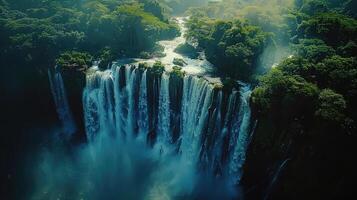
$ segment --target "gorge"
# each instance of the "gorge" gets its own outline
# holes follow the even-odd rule
[[[351,0],[81,0],[0,0],[0,117],[1,131],[0,199],[18,200],[101,199],[145,200],[154,199],[190,200],[323,199],[351,199],[355,196],[357,120],[357,20],[356,1]]]
[[[235,198],[239,195],[237,190],[242,175],[248,141],[253,130],[249,100],[251,85],[240,82],[236,82],[234,87],[227,87],[221,84],[218,78],[212,78],[208,71],[209,65],[205,68],[197,63],[208,63],[208,61],[190,58],[174,53],[175,47],[184,41],[180,37],[169,42],[158,42],[164,45],[166,56],[160,59],[165,67],[158,71],[149,66],[141,68],[140,63],[131,58],[129,63],[123,65],[121,60],[114,63],[109,69],[102,71],[96,65],[86,71],[86,84],[84,88],[82,98],[84,111],[83,116],[87,143],[77,159],[85,159],[91,167],[83,166],[76,161],[70,165],[70,169],[77,173],[78,168],[82,168],[78,178],[89,182],[76,187],[75,191],[89,191],[82,194],[84,198],[103,194],[96,191],[91,191],[89,187],[99,187],[104,176],[113,176],[113,182],[107,182],[108,187],[117,187],[118,191],[102,192],[110,196],[105,198],[156,199],[173,199],[183,196],[187,198],[212,199],[223,198],[228,199]],[[66,84],[62,78],[59,66],[57,70],[53,75],[49,72],[53,95],[64,133],[73,134],[74,122],[67,100],[64,88]],[[44,175],[55,179],[44,178],[43,185],[52,185],[46,182],[50,180],[54,185],[46,189],[45,194],[54,195],[64,186],[55,177],[65,173],[61,170]],[[190,63],[181,69],[182,73],[173,70],[169,62],[173,60],[176,55]],[[134,196],[129,188],[136,188],[137,184],[142,187],[139,196]],[[143,172],[147,172],[137,182],[127,183]],[[76,195],[67,192],[63,195]],[[49,161],[48,166],[54,164]],[[106,162],[104,167],[102,162]]]

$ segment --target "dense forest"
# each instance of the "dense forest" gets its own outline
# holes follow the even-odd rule
[[[191,0],[0,0],[0,56],[1,122],[4,132],[1,136],[2,156],[5,160],[3,169],[1,192],[5,199],[23,199],[30,192],[31,179],[26,177],[27,170],[23,167],[31,157],[29,152],[37,152],[49,143],[47,133],[58,120],[47,75],[58,65],[71,74],[64,74],[65,79],[74,81],[67,90],[76,121],[81,127],[73,143],[84,143],[82,92],[88,72],[94,63],[99,63],[99,70],[107,70],[118,60],[127,58],[158,59],[165,56],[165,49],[158,41],[173,40],[183,34],[178,22],[174,17],[187,16],[185,37],[185,42],[176,47],[175,52],[197,60],[203,60],[201,53],[213,65],[213,75],[220,78],[222,88],[226,91],[242,88],[241,81],[253,87],[249,100],[252,129],[240,185],[245,199],[331,199],[346,198],[355,193],[353,186],[356,166],[354,156],[356,150],[357,110],[357,1],[349,0]],[[162,96],[155,105],[155,88],[160,90],[159,79],[165,71],[165,65],[158,61],[151,66],[146,63],[139,63],[138,69],[154,74],[155,78],[148,78],[147,84],[153,83],[153,95],[148,95],[153,107],[162,105]],[[182,88],[184,83],[186,59],[174,58],[170,81],[176,82],[168,87],[169,92],[175,87]],[[222,94],[222,105],[230,100],[227,93]],[[182,111],[171,103],[171,112]],[[230,106],[223,106],[221,111],[228,113]],[[210,117],[215,116],[213,109],[209,108]],[[149,107],[150,113],[161,112]],[[212,106],[221,104],[213,100]],[[179,117],[172,117],[176,123]],[[174,101],[182,103],[178,97]],[[120,78],[120,84],[126,81]],[[147,137],[152,137],[152,130]]]
[[[207,58],[228,76],[248,78],[258,84],[251,95],[251,105],[258,123],[255,137],[249,150],[246,168],[246,182],[253,188],[265,187],[264,177],[273,172],[266,169],[274,163],[279,167],[286,159],[288,163],[285,177],[271,199],[284,198],[301,199],[346,197],[353,193],[352,184],[355,165],[353,155],[356,138],[356,83],[357,79],[356,68],[357,36],[356,1],[330,0],[322,1],[318,0],[304,1],[296,1],[269,1],[268,6],[266,1],[224,1],[220,3],[214,3],[203,8],[194,9],[189,25],[190,29],[188,37],[207,53]],[[260,60],[265,47],[276,54],[268,54],[271,63]],[[247,195],[258,199],[263,196],[252,191]],[[286,50],[285,57],[280,55],[279,49]],[[274,64],[272,69],[266,70],[266,64]],[[256,177],[252,182],[248,176]],[[266,75],[256,76],[262,73]]]

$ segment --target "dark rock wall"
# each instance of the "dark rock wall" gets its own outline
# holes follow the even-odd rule
[[[68,102],[69,102],[69,106],[71,110],[77,127],[77,131],[74,138],[72,138],[76,141],[84,141],[85,139],[84,121],[83,108],[82,98],[84,87],[85,89],[86,81],[86,75],[84,71],[75,69],[69,69],[63,68],[65,69],[61,69],[62,76],[67,94]]]
[[[353,143],[357,137],[353,135],[347,135],[341,132],[339,128],[326,124],[317,122],[309,126],[300,124],[297,120],[287,119],[280,115],[278,110],[274,113],[264,114],[259,114],[253,107],[254,117],[258,122],[252,141],[248,149],[242,182],[244,188],[246,199],[345,199],[350,197],[355,194],[354,189],[354,183],[356,175],[355,146]]]

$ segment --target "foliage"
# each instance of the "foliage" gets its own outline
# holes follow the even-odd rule
[[[252,101],[256,108],[261,111],[267,113],[271,111],[271,109],[281,109],[284,116],[289,116],[289,118],[304,118],[307,113],[311,113],[311,108],[314,108],[316,100],[318,94],[318,90],[317,86],[308,82],[302,78],[298,76],[284,74],[280,69],[275,69],[261,79],[263,84],[254,90],[252,94]]]
[[[343,123],[343,120],[345,120],[345,116],[344,112],[346,108],[346,103],[342,95],[338,94],[333,91],[329,89],[326,89],[321,91],[318,98],[319,102],[318,108],[315,114],[319,117],[325,120],[332,122]]]
[[[73,67],[88,68],[91,64],[92,60],[92,56],[87,53],[83,53],[74,51],[68,51],[61,54],[60,54],[59,58],[56,59],[56,64],[62,66],[62,67],[73,68]]]
[[[186,43],[178,45],[175,49],[175,53],[176,52],[189,57],[194,59],[198,57],[198,53],[195,47],[187,43]]]
[[[351,40],[355,41],[357,36],[357,20],[353,19],[341,14],[336,13],[332,13],[321,13],[306,20],[301,23],[298,28],[298,33],[300,37],[314,38],[318,38],[324,41],[328,45],[336,47],[342,44],[346,43]]]
[[[106,47],[100,51],[99,59],[100,58],[99,68],[104,69],[106,69],[108,66],[115,58],[116,57],[114,53],[110,47]]]
[[[196,7],[204,5],[206,5],[206,4],[208,0],[164,0],[169,8],[170,8],[174,15],[179,15],[183,13],[188,9],[191,7]]]
[[[276,112],[277,109],[281,109],[282,115],[286,119],[294,119],[299,110],[304,111],[306,115],[303,117],[311,119],[310,125],[304,124],[302,118],[298,121],[303,124],[304,128],[311,127],[311,124],[318,123],[325,123],[329,126],[338,126],[341,132],[351,132],[350,128],[356,126],[350,125],[355,123],[357,119],[357,108],[354,103],[357,99],[357,82],[356,41],[357,21],[344,13],[344,4],[342,0],[338,3],[332,0],[324,1],[311,0],[297,3],[296,11],[293,13],[296,17],[298,23],[295,30],[291,31],[295,43],[293,47],[295,51],[295,55],[284,60],[274,69],[266,75],[261,78],[260,85],[253,91],[252,98],[252,102],[256,109],[263,113]],[[301,91],[310,91],[309,100],[305,101],[299,98]],[[316,115],[319,122],[313,120]],[[348,121],[349,127],[344,126]]]
[[[274,33],[275,37],[273,38],[280,43],[286,43],[289,38],[289,31],[288,26],[294,24],[294,20],[296,20],[289,15],[289,10],[293,5],[293,0],[267,0],[269,1],[253,0],[248,1],[242,0],[224,0],[222,1],[212,2],[207,5],[203,7],[197,8],[193,8],[188,12],[192,14],[199,13],[207,17],[227,20],[232,18],[241,20],[246,22],[252,25],[260,27],[263,31],[268,32]]]
[[[297,43],[294,47],[296,50],[298,55],[302,57],[313,61],[316,62],[320,61],[325,58],[331,56],[335,54],[335,50],[331,47],[326,45],[324,41],[323,40],[315,39],[301,39],[298,44]]]
[[[140,18],[142,24],[146,25],[150,25],[153,27],[151,28],[164,29],[168,29],[169,27],[169,25],[162,21],[158,18],[152,14],[144,11],[144,8],[139,4],[130,4],[126,5],[123,5],[117,8],[119,9],[115,10],[120,14],[122,14],[127,15],[132,17],[136,17]]]
[[[179,58],[174,58],[173,60],[173,64],[180,66],[183,66],[188,64],[183,60],[184,59]]]
[[[138,65],[138,68],[142,70],[145,70],[149,68],[149,65],[148,64],[144,62],[140,62]]]
[[[102,64],[107,63],[115,57],[120,57],[137,55],[140,51],[153,51],[156,41],[172,37],[178,34],[178,30],[177,25],[170,22],[163,17],[164,11],[160,6],[153,1],[141,1],[111,0],[93,0],[83,1],[71,0],[61,1],[57,0],[51,1],[21,1],[5,1],[0,5],[1,13],[0,25],[1,35],[0,43],[1,47],[1,54],[0,59],[6,62],[10,62],[18,65],[22,64],[39,66],[44,68],[53,65],[55,60],[62,52],[75,50],[81,52],[87,52],[102,60]],[[24,59],[16,59],[18,57]]]
[[[201,18],[201,16],[192,16],[188,23],[189,30],[187,34],[188,39],[197,44],[199,48],[203,48],[206,54],[208,60],[218,67],[219,72],[243,79],[248,79],[253,73],[257,63],[259,55],[263,52],[265,46],[269,39],[269,34],[263,32],[259,27],[251,26],[238,20],[232,21],[212,20],[205,18]]]
[[[182,68],[178,66],[173,66],[172,71],[170,73],[170,77],[174,76],[172,77],[182,78],[184,77],[186,73],[183,71],[182,72]]]
[[[149,72],[154,75],[161,76],[161,74],[165,71],[165,67],[160,61],[156,61],[150,69],[149,67]]]

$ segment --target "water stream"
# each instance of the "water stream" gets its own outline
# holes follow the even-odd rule
[[[228,92],[216,87],[214,83],[219,82],[219,78],[213,77],[210,73],[212,66],[202,55],[200,59],[192,59],[173,52],[178,45],[186,41],[182,34],[173,40],[159,42],[165,49],[165,57],[143,60],[143,59],[119,60],[113,64],[111,68],[104,71],[98,70],[97,66],[93,66],[87,74],[86,86],[83,93],[84,119],[88,143],[82,147],[72,157],[52,156],[46,157],[42,163],[42,170],[38,182],[41,187],[35,195],[36,198],[59,197],[91,199],[226,199],[238,198],[237,190],[243,171],[246,149],[251,129],[249,99],[251,91],[250,85],[239,82],[240,88]],[[152,63],[159,59],[165,66],[167,70],[160,76],[151,75],[146,69],[138,69],[135,64],[143,61]],[[170,74],[173,58],[181,58],[188,64],[182,68],[187,73],[181,80],[173,79]],[[184,18],[176,18],[185,34]],[[61,103],[55,105],[65,104],[66,99],[60,98]]]

